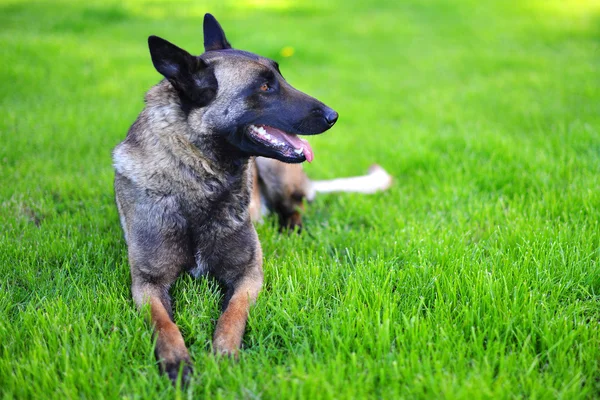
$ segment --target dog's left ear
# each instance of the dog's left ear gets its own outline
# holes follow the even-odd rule
[[[224,32],[221,26],[215,18],[214,16],[207,12],[204,17],[203,29],[204,35],[204,43],[205,51],[228,49],[232,48],[230,44],[227,40]]]
[[[186,51],[159,37],[151,35],[148,39],[148,43],[153,63],[157,71],[163,75],[180,93],[201,107],[205,106],[213,100],[216,95],[218,85],[212,69],[208,64],[199,57],[193,56]]]

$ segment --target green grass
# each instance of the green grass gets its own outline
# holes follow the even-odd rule
[[[600,79],[600,6],[594,0],[508,2],[445,0],[299,2],[290,0],[252,1],[103,1],[20,2],[1,0],[0,17],[0,398],[204,398],[598,398],[600,394]],[[339,123],[327,134],[311,139],[317,158],[306,170],[316,179],[363,173],[371,162],[379,162],[396,177],[391,191],[373,196],[333,195],[319,197],[306,214],[306,232],[298,236],[278,235],[273,220],[257,228],[264,248],[265,287],[251,314],[240,362],[217,361],[209,351],[221,295],[212,281],[183,278],[173,287],[177,318],[194,360],[196,373],[189,388],[178,393],[158,371],[153,355],[151,333],[130,297],[127,257],[113,200],[110,150],[121,140],[143,106],[143,93],[161,78],[151,66],[145,37],[156,33],[193,52],[202,51],[202,15],[209,10],[217,16],[234,46],[277,59],[288,81],[339,111]],[[295,48],[294,56],[283,58],[279,53],[286,45]]]

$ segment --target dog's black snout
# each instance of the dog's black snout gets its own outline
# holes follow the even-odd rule
[[[334,125],[338,118],[338,113],[332,109],[329,108],[325,106],[326,107],[321,107],[313,109],[312,112],[317,115],[323,118],[325,121],[329,126],[330,127]]]
[[[338,118],[338,113],[332,109],[326,109],[324,113],[324,115],[325,119],[330,126],[333,126],[337,120]]]

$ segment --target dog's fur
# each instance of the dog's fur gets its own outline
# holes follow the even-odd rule
[[[392,178],[383,168],[375,164],[370,167],[367,175],[321,181],[311,181],[303,170],[302,164],[286,164],[271,158],[257,157],[254,164],[255,171],[253,189],[250,205],[250,213],[253,221],[258,222],[262,221],[264,216],[273,213],[277,215],[281,230],[302,230],[302,213],[307,202],[312,202],[317,193],[346,192],[371,193],[388,189],[392,183]]]
[[[196,57],[160,38],[151,36],[148,41],[154,67],[166,78],[147,92],[146,106],[130,129],[125,140],[116,147],[113,153],[115,172],[115,197],[128,249],[134,302],[140,307],[148,306],[156,336],[156,355],[162,368],[175,383],[181,369],[184,380],[191,370],[189,354],[180,331],[173,321],[169,287],[182,272],[215,277],[225,288],[223,312],[217,323],[213,344],[215,353],[236,355],[241,343],[249,308],[257,299],[263,280],[261,247],[251,220],[249,208],[253,178],[252,157],[259,156],[274,158],[282,162],[297,163],[313,157],[309,146],[294,135],[299,134],[318,134],[330,128],[337,119],[337,113],[317,100],[291,87],[281,75],[275,62],[251,53],[231,49],[219,23],[208,13],[204,20],[204,37],[205,53]],[[273,144],[265,133],[271,133],[284,142]],[[266,172],[262,177],[263,183],[271,178]],[[295,207],[290,206],[281,212],[286,213]],[[264,127],[262,137],[257,127]]]

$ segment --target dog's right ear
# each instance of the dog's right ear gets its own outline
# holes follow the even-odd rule
[[[181,93],[200,106],[205,106],[215,97],[217,89],[217,82],[212,69],[202,60],[198,57],[193,56],[186,51],[167,41],[157,36],[151,36],[147,39],[153,64],[157,71],[161,74]]]
[[[203,26],[204,39],[204,43],[205,51],[209,51],[227,49],[231,49],[232,47],[226,38],[223,30],[221,26],[214,16],[210,13],[206,13],[204,17]]]

